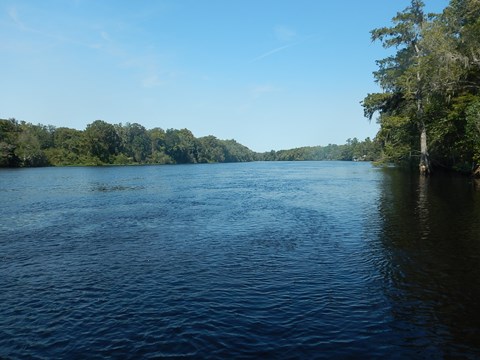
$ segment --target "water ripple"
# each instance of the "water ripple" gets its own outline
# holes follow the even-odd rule
[[[420,191],[417,184],[402,186],[412,180],[359,163],[253,163],[216,166],[140,167],[40,169],[4,173],[0,183],[5,204],[0,222],[0,358],[18,359],[85,358],[277,358],[286,359],[309,358],[460,357],[473,358],[480,351],[476,336],[480,321],[475,303],[480,295],[478,262],[480,247],[476,238],[479,228],[463,228],[462,239],[451,245],[452,233],[440,226],[446,215],[433,185]],[[480,215],[478,203],[462,186],[455,191],[472,215]]]

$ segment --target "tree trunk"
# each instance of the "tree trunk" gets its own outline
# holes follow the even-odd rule
[[[427,144],[427,137],[425,125],[423,117],[424,115],[423,100],[424,100],[422,88],[422,79],[420,71],[417,68],[416,78],[417,76],[417,85],[418,87],[416,92],[417,112],[417,121],[420,121],[421,131],[420,139],[421,153],[420,162],[419,167],[421,175],[429,175],[431,172]],[[422,59],[420,50],[415,42],[415,48],[417,60],[419,65]]]
[[[427,136],[425,127],[422,123],[422,128],[420,140],[421,148],[421,154],[419,167],[421,175],[428,175],[431,173],[431,169],[429,159],[427,144]]]

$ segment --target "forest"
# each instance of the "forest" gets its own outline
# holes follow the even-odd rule
[[[393,54],[377,61],[378,70],[374,72],[374,78],[382,92],[368,94],[362,102],[365,115],[370,120],[375,117],[381,128],[374,139],[381,147],[379,161],[400,164],[417,164],[422,173],[429,174],[440,168],[468,173],[479,172],[480,152],[480,0],[452,0],[441,14],[428,14],[424,12],[424,3],[419,0],[412,0],[410,5],[392,19],[392,25],[370,31],[372,41],[378,41]]]
[[[361,101],[366,119],[377,121],[380,127],[374,139],[348,139],[344,145],[327,145],[257,153],[233,140],[221,140],[211,136],[197,138],[187,129],[180,130],[156,128],[148,130],[139,123],[111,124],[101,120],[94,121],[83,130],[29,123],[12,119],[0,119],[0,167],[130,164],[163,164],[262,161],[343,160],[375,161],[379,163],[415,166],[424,174],[431,174],[437,169],[447,169],[480,176],[480,0],[452,0],[440,14],[426,14],[422,0],[411,0],[410,6],[394,15],[391,25],[371,30],[372,41],[381,43],[391,55],[377,61],[377,68],[373,76],[381,91],[369,94]]]
[[[88,125],[84,131],[62,127],[57,128],[39,124],[35,125],[13,119],[4,120],[0,121],[0,166],[5,167],[63,166],[74,165],[103,165],[114,164],[118,165],[135,164],[169,164],[254,161],[255,157],[254,152],[233,140],[220,140],[213,136],[197,138],[187,129],[180,130],[155,128],[149,130],[137,123],[118,124],[114,125],[101,120],[97,120]]]
[[[334,145],[311,147],[304,147],[295,149],[257,153],[233,140],[221,140],[213,136],[196,138],[189,129],[163,129],[158,127],[149,130],[137,123],[111,124],[101,120],[97,120],[88,125],[84,131],[63,127],[56,128],[50,125],[34,124],[13,119],[0,119],[0,167],[20,167],[94,165],[164,164],[211,163],[257,161],[347,160],[375,160],[379,150],[369,138],[362,142],[357,139],[348,139],[346,145]]]

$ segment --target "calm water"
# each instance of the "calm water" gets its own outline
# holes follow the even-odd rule
[[[0,358],[25,359],[40,358],[161,358],[165,357],[222,358],[473,358],[480,356],[480,195],[469,179],[439,176],[423,181],[394,169],[376,169],[365,163],[306,162],[298,163],[262,163],[136,167],[19,169],[0,171]]]

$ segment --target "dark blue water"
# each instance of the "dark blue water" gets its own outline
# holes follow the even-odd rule
[[[255,163],[177,166],[25,169],[0,171],[0,358],[24,359],[83,358],[186,358],[474,358],[480,355],[480,193],[469,179],[439,176],[424,181],[394,169],[377,169],[366,163],[306,162],[298,163]]]

